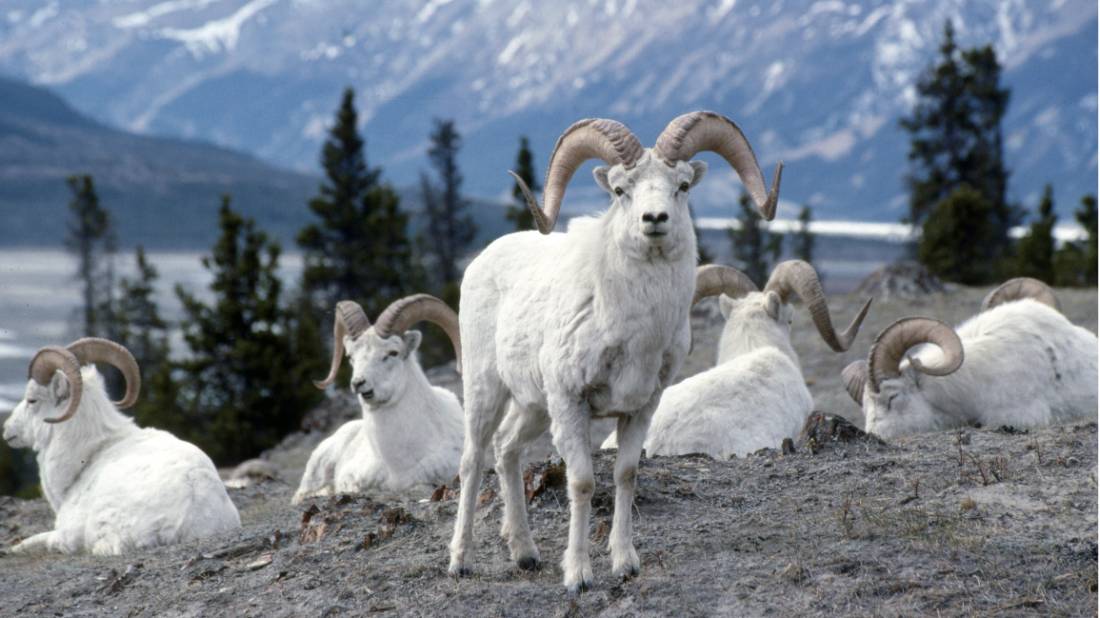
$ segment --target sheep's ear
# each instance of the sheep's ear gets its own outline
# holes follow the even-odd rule
[[[55,402],[60,403],[65,401],[69,398],[70,392],[70,386],[67,378],[58,370],[53,376],[50,383],[50,393]]]
[[[701,181],[706,174],[708,167],[705,162],[697,160],[689,161],[689,165],[694,169],[694,175],[689,185],[693,187]]]
[[[772,291],[765,292],[765,312],[773,319],[778,321],[780,313],[782,303],[778,295]]]
[[[734,299],[725,294],[721,294],[719,297],[719,310],[724,319],[728,319],[736,302]]]
[[[403,334],[403,339],[405,343],[405,351],[404,356],[406,359],[409,355],[417,350],[422,340],[422,335],[420,331],[414,330],[410,330]]]
[[[593,171],[593,176],[597,184],[603,189],[609,193],[612,193],[612,189],[608,179],[609,166],[598,166]]]

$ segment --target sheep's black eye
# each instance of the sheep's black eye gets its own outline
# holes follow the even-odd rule
[[[399,352],[395,350],[392,350],[387,353],[386,357],[389,358],[393,358],[398,356]]]
[[[614,189],[614,193],[618,196],[622,196],[624,194],[624,190],[620,187],[615,187]]]
[[[690,185],[689,183],[685,181],[680,184],[679,189],[682,192],[686,192],[690,189]]]
[[[39,401],[36,399],[28,399],[27,402],[28,405],[32,405],[37,403]]]

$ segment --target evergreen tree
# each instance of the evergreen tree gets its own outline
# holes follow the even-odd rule
[[[738,219],[740,226],[736,229],[731,227],[727,232],[732,245],[733,257],[739,268],[755,283],[762,288],[766,282],[773,264],[778,258],[782,249],[782,235],[768,233],[767,222],[761,220],[747,193],[742,192],[739,200],[740,212]]]
[[[1055,284],[1054,260],[1055,246],[1053,231],[1056,221],[1054,207],[1052,185],[1046,184],[1038,210],[1038,218],[1031,225],[1026,235],[1018,242],[1015,275],[1032,277],[1050,284]]]
[[[428,153],[430,161],[438,176],[438,182],[434,183],[422,174],[421,185],[427,222],[424,243],[425,252],[433,257],[437,283],[448,303],[456,303],[459,275],[458,262],[470,248],[478,230],[473,219],[467,212],[468,202],[461,195],[462,176],[457,164],[457,156],[461,146],[461,137],[455,128],[453,120],[437,120],[430,136],[431,144]]]
[[[946,280],[972,285],[988,282],[993,277],[995,265],[985,258],[985,247],[997,234],[992,215],[993,207],[983,195],[967,185],[961,185],[935,207],[925,223],[917,248],[918,259],[934,274]]]
[[[71,176],[67,182],[74,197],[69,205],[71,217],[65,242],[67,249],[76,257],[78,264],[76,277],[82,288],[82,299],[80,311],[80,332],[82,336],[109,336],[108,327],[112,322],[110,313],[113,297],[113,267],[111,263],[116,245],[108,212],[100,206],[99,200],[91,175]]]
[[[179,366],[176,398],[181,409],[175,417],[178,434],[198,445],[221,465],[246,459],[275,444],[283,435],[297,428],[304,413],[320,400],[320,394],[303,373],[293,314],[281,306],[282,286],[278,274],[279,246],[256,228],[254,221],[243,218],[231,209],[228,196],[224,198],[219,214],[220,235],[210,255],[203,258],[203,266],[212,274],[210,305],[176,285],[176,293],[183,306],[182,332],[190,354]]]
[[[901,126],[911,134],[909,157],[911,170],[906,180],[910,190],[910,211],[907,221],[919,227],[925,222],[934,207],[964,184],[978,192],[991,207],[990,216],[994,232],[978,259],[993,261],[1004,259],[1010,248],[1009,229],[1019,221],[1019,210],[1007,202],[1008,172],[1004,163],[1001,123],[1009,102],[1009,90],[1000,87],[1000,66],[991,45],[960,51],[955,42],[953,25],[949,20],[945,25],[939,61],[922,75],[916,84],[918,101],[910,117],[902,119]]]
[[[1055,282],[1061,286],[1072,286],[1095,287],[1097,283],[1097,229],[1098,223],[1096,197],[1091,195],[1082,196],[1080,208],[1075,211],[1075,218],[1088,235],[1084,241],[1067,242],[1055,253]]]
[[[812,220],[812,210],[808,205],[801,208],[798,218],[799,226],[794,239],[795,244],[794,251],[795,257],[809,263],[813,264],[813,256],[816,239],[810,228]]]
[[[407,216],[399,209],[399,199],[392,187],[380,181],[381,169],[368,167],[363,142],[358,130],[353,90],[345,90],[333,127],[323,147],[321,159],[325,174],[319,195],[310,201],[309,207],[318,220],[302,229],[297,240],[303,254],[302,287],[317,311],[330,313],[338,300],[350,299],[359,302],[371,316],[377,315],[389,302],[411,291],[410,278],[414,270],[412,248],[407,236]]]
[[[523,193],[518,183],[513,182],[512,194],[514,203],[508,206],[505,217],[514,224],[516,231],[530,230],[535,229],[534,217],[526,203]],[[515,173],[526,182],[531,191],[537,193],[540,188],[536,175],[532,153],[526,136],[521,136],[519,149],[517,153],[515,168]]]

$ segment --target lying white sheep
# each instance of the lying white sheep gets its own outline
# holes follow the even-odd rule
[[[1055,308],[1058,303],[1049,288],[1037,280],[1011,280],[989,295],[983,305],[983,311],[960,325],[956,331],[939,321],[923,318],[901,319],[880,333],[871,348],[868,360],[852,363],[842,371],[849,394],[863,407],[866,431],[887,438],[965,426],[1029,428],[1082,419],[1097,419],[1097,336],[1071,322]]]
[[[136,361],[124,347],[104,339],[84,338],[64,348],[51,346],[39,350],[30,364],[30,376],[24,397],[4,425],[4,439],[14,448],[30,447],[36,450],[42,489],[56,517],[53,530],[29,537],[11,549],[16,553],[60,552],[65,553],[90,552],[99,555],[115,555],[153,546],[194,540],[239,529],[240,519],[210,459],[196,447],[162,430],[140,427],[117,410],[135,404],[140,390],[140,374]],[[122,370],[128,390],[123,400],[115,404],[109,400],[94,362],[106,362]]]
[[[848,350],[871,304],[869,299],[844,333],[835,333],[824,293],[814,267],[799,259],[778,264],[762,293],[749,278],[735,268],[713,265],[700,267],[697,277],[696,301],[720,293],[719,308],[726,322],[719,341],[716,366],[665,389],[644,443],[647,455],[677,455],[701,453],[717,458],[746,455],[763,448],[778,448],[785,438],[796,439],[813,408],[813,400],[801,372],[799,360],[789,340],[794,311],[789,302],[796,296],[804,301],[822,338],[836,352]],[[614,435],[605,444],[605,448],[615,447]]]
[[[349,421],[317,446],[311,455],[293,501],[297,504],[307,497],[343,493],[405,494],[428,491],[440,484],[450,482],[457,473],[462,444],[462,409],[453,392],[430,385],[415,355],[421,340],[421,332],[407,329],[424,319],[442,326],[452,340],[458,360],[461,356],[457,316],[445,303],[424,293],[392,302],[373,327],[359,304],[342,300],[336,307],[333,354],[329,376],[316,384],[320,389],[329,386],[336,378],[345,350],[352,367],[351,389],[360,401],[363,419]]]
[[[736,169],[765,217],[773,217],[778,193],[779,170],[769,193],[748,142],[733,122],[712,112],[698,112],[678,117],[663,131],[654,149],[645,149],[624,124],[604,119],[578,121],[563,133],[551,155],[544,194],[545,211],[519,181],[541,233],[552,232],[569,178],[587,159],[600,158],[610,166],[595,168],[595,181],[610,194],[611,206],[601,216],[573,219],[565,234],[515,232],[497,239],[468,265],[462,282],[460,316],[464,345],[466,429],[461,468],[461,494],[451,548],[450,574],[458,576],[469,574],[474,508],[480,482],[482,457],[509,406],[509,416],[496,443],[504,513],[501,531],[519,568],[537,568],[540,559],[529,529],[518,460],[522,446],[548,428],[566,465],[571,509],[568,545],[562,560],[565,587],[576,592],[592,582],[589,549],[590,500],[595,489],[588,432],[594,417],[617,417],[620,446],[615,467],[615,509],[609,541],[613,574],[624,578],[636,574],[641,566],[632,542],[632,511],[637,465],[645,433],[664,387],[675,376],[690,345],[689,311],[695,284],[696,242],[688,207],[688,192],[704,175],[706,164],[689,159],[700,151],[714,150]]]

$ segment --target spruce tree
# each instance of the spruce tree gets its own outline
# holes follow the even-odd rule
[[[906,178],[910,193],[910,211],[906,221],[918,227],[923,225],[936,205],[964,184],[978,192],[991,207],[989,214],[994,233],[982,250],[979,259],[994,262],[1004,259],[1012,248],[1008,232],[1019,220],[1019,210],[1007,202],[1008,172],[1004,163],[1001,124],[1009,102],[1009,90],[1000,86],[1001,67],[991,46],[960,50],[955,42],[953,25],[949,20],[945,25],[939,60],[920,77],[916,85],[918,99],[911,116],[901,120],[901,125],[910,135],[910,171]]]
[[[801,209],[798,217],[799,225],[794,240],[795,244],[794,249],[794,256],[808,263],[813,263],[813,256],[816,239],[810,228],[812,220],[812,209],[807,205]]]
[[[412,248],[407,235],[407,215],[400,210],[398,195],[389,185],[381,181],[381,170],[367,164],[363,139],[358,130],[353,90],[345,91],[332,128],[322,150],[321,160],[325,175],[319,194],[308,204],[317,221],[300,230],[297,241],[303,253],[302,288],[317,311],[330,313],[336,302],[346,299],[358,301],[371,316],[377,315],[389,302],[411,291],[410,278],[413,273]]]
[[[1054,260],[1055,246],[1053,231],[1057,218],[1054,210],[1053,189],[1048,183],[1044,189],[1038,210],[1038,218],[1031,224],[1027,233],[1019,242],[1017,249],[1015,275],[1032,277],[1050,284],[1055,284]]]
[[[971,285],[986,283],[993,278],[995,265],[985,258],[985,248],[998,233],[992,215],[994,208],[982,194],[967,185],[961,185],[935,207],[925,223],[917,248],[918,259],[934,274],[946,280]]]
[[[426,253],[433,257],[436,282],[445,300],[451,303],[457,303],[457,286],[459,278],[458,262],[471,247],[477,231],[476,223],[467,212],[469,204],[460,194],[463,178],[456,159],[461,146],[461,137],[454,126],[454,121],[436,119],[430,138],[429,159],[438,177],[436,183],[421,174],[421,189],[424,202],[424,211],[427,219],[423,245]]]
[[[1097,209],[1096,198],[1091,195],[1084,195],[1081,200],[1081,206],[1075,212],[1075,218],[1086,232],[1087,236],[1083,241],[1066,242],[1055,254],[1055,283],[1060,286],[1095,287],[1097,283]]]
[[[87,175],[69,177],[67,182],[74,197],[69,205],[71,216],[65,241],[66,247],[76,258],[78,266],[76,277],[81,286],[80,331],[81,336],[111,336],[108,328],[112,321],[110,316],[113,296],[113,269],[111,263],[116,246],[109,213],[101,207],[92,176]]]
[[[319,401],[320,395],[301,370],[292,313],[281,305],[283,290],[277,270],[281,249],[249,220],[232,211],[228,197],[224,198],[219,213],[220,236],[211,253],[201,261],[212,276],[209,305],[177,285],[176,292],[183,306],[182,332],[190,354],[180,364],[177,399],[180,409],[176,418],[178,431],[209,454],[218,464],[228,464],[253,456],[275,444],[285,434],[297,428],[303,415]]]
[[[513,204],[509,205],[506,211],[506,218],[514,224],[516,231],[522,231],[535,229],[534,217],[528,206],[518,183],[513,182],[512,192]],[[532,153],[527,136],[521,136],[519,149],[516,156],[515,173],[525,182],[532,192],[537,193],[540,188],[536,175]]]
[[[738,217],[739,225],[737,229],[731,227],[727,232],[732,245],[732,253],[737,266],[755,283],[761,287],[767,282],[771,267],[778,258],[782,249],[782,235],[768,233],[766,222],[761,220],[747,193],[743,192],[739,199],[740,212]]]

